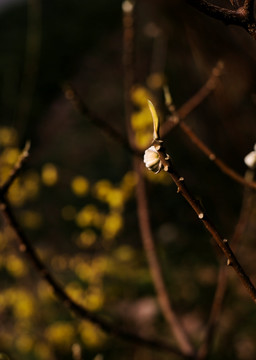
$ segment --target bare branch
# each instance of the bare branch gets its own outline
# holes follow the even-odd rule
[[[22,169],[24,164],[28,157],[29,156],[30,142],[27,142],[15,165],[14,166],[12,171],[7,179],[4,184],[0,187],[0,191],[1,195],[2,195],[6,194],[12,184],[19,174]]]
[[[256,182],[246,180],[246,179],[231,168],[223,161],[219,158],[216,155],[203,141],[199,139],[199,138],[192,130],[188,125],[183,122],[180,122],[179,125],[182,130],[197,147],[208,157],[208,159],[214,163],[219,167],[221,171],[237,182],[244,186],[246,186],[255,190],[256,188]]]
[[[219,247],[225,256],[227,260],[227,265],[232,267],[237,274],[250,295],[254,302],[256,302],[256,289],[248,276],[238,261],[232,250],[229,245],[228,241],[220,235],[218,231],[213,223],[208,216],[206,212],[199,202],[194,198],[186,186],[184,182],[184,178],[178,174],[162,146],[162,142],[156,141],[155,140],[154,144],[157,150],[165,171],[169,173],[178,188],[178,192],[183,196],[196,213],[198,217],[203,223],[205,227],[212,236],[216,243]]]
[[[163,138],[176,126],[178,125],[179,120],[183,120],[197,107],[214,91],[218,84],[219,79],[222,74],[224,67],[223,61],[218,61],[212,70],[210,76],[204,85],[187,101],[178,109],[168,107],[172,114],[175,110],[175,120],[174,116],[170,116],[167,120],[161,127],[161,134]]]
[[[239,7],[235,10],[231,10],[214,5],[205,0],[187,0],[187,2],[200,11],[207,15],[223,22],[228,25],[236,25],[242,27],[256,40],[256,24],[254,14],[254,0],[245,0],[244,5]]]
[[[161,351],[165,351],[179,356],[185,358],[189,358],[189,357],[180,352],[180,351],[163,340],[151,339],[137,334],[116,325],[102,317],[99,316],[88,310],[70,298],[46,267],[39,257],[21,228],[14,215],[8,202],[1,196],[1,209],[6,219],[15,232],[20,245],[20,251],[25,252],[42,278],[50,285],[58,299],[79,317],[90,321],[107,333],[115,336],[129,342],[135,343],[141,346],[144,346]]]
[[[64,92],[66,99],[70,101],[74,107],[80,114],[89,118],[95,126],[99,128],[106,134],[122,145],[126,149],[131,153],[135,153],[140,154],[137,149],[132,148],[126,138],[122,134],[106,121],[91,111],[85,103],[72,87],[71,85],[66,84],[64,87]]]
[[[226,24],[231,25],[237,25],[241,26],[241,23],[245,20],[243,16],[236,10],[231,10],[214,5],[205,0],[187,0],[187,2],[197,9],[205,14],[214,18],[222,21]]]
[[[214,336],[215,332],[221,313],[222,306],[227,285],[227,267],[222,265],[221,266],[219,272],[218,280],[214,298],[211,309],[204,340],[198,351],[197,358],[199,360],[204,360],[207,358]],[[245,231],[248,222],[249,216],[253,208],[253,199],[254,199],[252,190],[248,188],[244,188],[243,200],[240,215],[233,234],[231,240],[233,246],[237,247],[238,243]],[[245,175],[245,179],[252,181],[253,177],[253,172],[249,170]]]
[[[146,194],[145,183],[143,176],[142,169],[143,163],[138,159],[134,157],[134,168],[138,177],[136,188],[136,196],[138,212],[138,216],[141,235],[152,278],[156,291],[159,304],[163,314],[169,325],[171,330],[184,354],[191,355],[195,352],[186,332],[179,320],[172,307],[166,286],[164,282],[162,272],[154,242],[150,226],[150,222],[148,210],[148,203]]]

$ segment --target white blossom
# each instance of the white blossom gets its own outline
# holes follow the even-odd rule
[[[163,166],[158,153],[154,146],[151,146],[145,151],[144,156],[144,162],[146,167],[150,170],[157,174],[158,173],[160,172]]]
[[[245,156],[244,161],[247,166],[252,169],[256,169],[256,143],[254,146],[254,151],[251,152]]]

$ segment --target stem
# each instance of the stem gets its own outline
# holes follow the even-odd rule
[[[20,244],[20,251],[25,252],[28,256],[36,269],[40,275],[50,286],[59,300],[79,317],[90,321],[101,328],[103,331],[129,342],[135,343],[141,346],[146,346],[156,350],[165,351],[186,358],[186,356],[177,349],[166,342],[162,340],[157,340],[144,337],[123,328],[119,327],[107,320],[91,312],[70,298],[59,283],[55,279],[38,256],[20,227],[7,201],[2,193],[0,194],[1,208],[4,216],[14,231]]]
[[[199,219],[202,221],[205,227],[212,236],[216,243],[219,247],[227,259],[227,265],[231,266],[237,274],[246,288],[254,302],[256,302],[256,290],[254,286],[235,256],[232,250],[229,245],[228,241],[222,237],[220,235],[214,224],[212,222],[199,202],[195,199],[186,186],[184,182],[184,178],[179,175],[172,165],[169,160],[166,160],[167,156],[165,151],[157,141],[155,145],[159,155],[161,161],[164,167],[164,170],[168,172],[177,186],[179,192],[185,199],[197,214]]]
[[[192,355],[194,351],[188,336],[177,317],[172,307],[170,299],[163,278],[161,267],[158,258],[150,226],[150,222],[148,210],[149,207],[146,194],[145,183],[142,172],[142,162],[138,159],[134,157],[134,168],[137,174],[138,178],[136,189],[136,195],[138,214],[139,223],[141,235],[150,270],[152,278],[156,291],[159,304],[163,314],[169,325],[182,351],[188,355]]]

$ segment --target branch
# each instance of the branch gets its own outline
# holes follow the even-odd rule
[[[194,133],[190,127],[183,122],[180,122],[179,125],[181,129],[198,148],[208,157],[208,159],[214,163],[219,167],[221,171],[237,182],[244,186],[246,186],[255,190],[256,188],[256,182],[247,180],[230,167],[223,161],[218,157],[215,154],[202,140],[200,140],[198,136]]]
[[[219,233],[215,226],[208,216],[204,209],[199,202],[195,199],[186,186],[183,177],[181,177],[175,169],[164,149],[160,140],[155,140],[153,144],[157,150],[162,166],[166,172],[168,172],[175,183],[177,185],[178,191],[185,199],[193,209],[196,213],[198,217],[203,223],[205,227],[211,235],[225,256],[227,260],[227,265],[232,267],[237,274],[250,295],[254,302],[256,302],[256,289],[240,264],[237,259],[229,245],[228,240],[222,237]]]
[[[1,209],[4,216],[14,231],[20,244],[20,251],[25,252],[28,256],[36,269],[40,275],[50,286],[59,300],[79,317],[90,321],[109,334],[117,337],[129,342],[136,343],[137,345],[149,347],[156,350],[172,353],[184,358],[189,358],[189,357],[180,352],[180,351],[163,340],[157,340],[138,335],[123,328],[119,327],[107,320],[91,312],[70,298],[59,283],[55,279],[40,259],[24,233],[20,227],[6,199],[1,194]]]
[[[254,0],[245,0],[244,5],[235,10],[231,10],[214,5],[205,0],[187,0],[187,2],[198,10],[211,17],[221,21],[228,25],[236,25],[242,27],[256,40],[256,24],[254,14]]]
[[[175,112],[175,116],[170,116],[167,120],[161,127],[161,134],[163,138],[175,127],[177,126],[179,121],[184,119],[197,107],[215,90],[218,84],[218,81],[223,72],[224,66],[223,61],[218,61],[212,70],[210,76],[204,85],[187,101]],[[171,112],[172,114],[176,107],[174,107]],[[167,88],[164,89],[168,90]]]
[[[136,153],[141,156],[141,154],[138,150],[132,147],[127,140],[122,134],[106,121],[98,116],[89,109],[88,107],[77,93],[72,87],[71,85],[66,84],[63,88],[66,99],[70,101],[74,107],[80,114],[89,118],[95,126],[99,128],[106,134],[122,145],[128,151],[133,154]]]
[[[1,187],[0,185],[0,192],[2,195],[6,194],[12,184],[19,174],[23,167],[25,162],[29,156],[30,142],[27,142],[15,165],[14,166],[12,171],[7,179]]]
[[[148,211],[148,206],[145,185],[141,167],[142,163],[140,159],[134,157],[133,162],[133,166],[138,178],[136,186],[136,195],[137,209],[140,231],[144,248],[146,255],[151,275],[156,292],[158,301],[163,314],[183,353],[187,355],[191,355],[195,353],[188,337],[172,308],[166,287],[164,282],[161,268],[154,242],[150,226],[150,221]],[[130,0],[125,0],[122,5],[123,11],[123,61],[124,83],[124,101],[126,125],[126,129],[130,146],[134,149],[135,138],[131,123],[131,119],[133,108],[131,100],[131,93],[134,82],[134,28],[135,16],[134,7],[135,3]]]
[[[244,186],[246,186],[255,190],[256,188],[256,182],[246,179],[239,174],[231,168],[212,151],[192,130],[188,125],[181,121],[180,114],[185,117],[193,110],[195,106],[199,105],[204,98],[210,93],[210,89],[214,86],[216,86],[216,80],[220,75],[220,73],[222,66],[218,65],[212,70],[212,75],[204,86],[189,100],[177,111],[171,97],[169,90],[167,86],[165,88],[165,98],[166,106],[173,115],[171,118],[173,122],[173,125],[171,125],[170,120],[163,125],[167,124],[164,129],[165,136],[168,130],[169,132],[174,126],[179,125],[181,129],[196,146],[207,156],[209,160],[215,163],[220,169],[224,173],[237,182]]]
[[[227,285],[227,269],[225,266],[221,265],[219,272],[218,280],[214,298],[211,309],[206,331],[205,338],[202,344],[199,349],[197,356],[197,360],[204,360],[207,358],[214,336],[215,332],[221,313],[222,306]],[[233,245],[237,248],[238,243],[245,231],[251,211],[253,208],[253,198],[251,189],[245,188],[244,190],[242,206],[240,213],[239,219],[236,225],[231,241]],[[249,171],[245,173],[245,177],[248,181],[253,179],[253,172]]]
[[[149,208],[146,194],[145,183],[142,172],[142,161],[134,157],[134,169],[138,177],[136,188],[136,195],[139,224],[143,245],[147,258],[154,286],[156,291],[159,304],[161,308],[162,312],[183,352],[188,355],[192,355],[194,351],[193,347],[184,328],[181,324],[172,307],[166,286],[163,279],[163,276],[152,234],[150,224],[148,209]]]

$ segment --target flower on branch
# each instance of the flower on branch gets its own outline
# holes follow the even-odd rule
[[[244,161],[247,166],[252,169],[256,169],[256,143],[254,146],[254,151],[251,152],[245,156]]]
[[[145,151],[144,156],[144,161],[145,165],[148,169],[152,171],[156,174],[160,172],[162,170],[163,166],[158,153],[154,146],[151,146]]]

